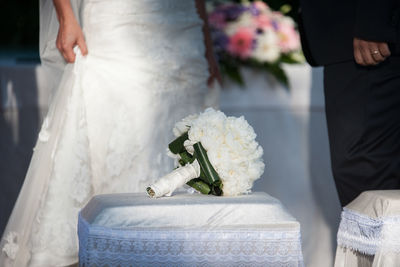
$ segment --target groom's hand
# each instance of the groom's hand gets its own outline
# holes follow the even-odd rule
[[[387,43],[383,42],[377,42],[362,40],[355,37],[353,43],[355,61],[359,64],[363,66],[367,66],[376,65],[383,61],[390,56],[390,51]]]

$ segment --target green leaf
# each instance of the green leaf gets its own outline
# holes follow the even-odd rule
[[[188,185],[195,189],[203,194],[209,194],[211,190],[209,185],[203,181],[199,178],[195,178],[197,179],[193,179],[188,182],[187,181],[187,186]]]
[[[285,4],[281,6],[279,11],[286,15],[287,14],[288,14],[292,9],[291,5],[287,4]]]
[[[195,159],[193,156],[186,151],[179,153],[180,156],[182,161],[186,164],[183,165],[185,165],[189,163],[193,163]]]
[[[289,81],[287,76],[283,69],[282,69],[280,65],[276,64],[269,64],[264,67],[269,71],[270,71],[273,76],[280,82],[285,85],[288,90],[289,88]]]
[[[299,61],[295,60],[290,54],[285,54],[281,56],[281,62],[289,64],[299,64]]]
[[[199,177],[203,180],[210,185],[220,186],[221,182],[221,181],[217,173],[212,165],[209,160],[207,155],[207,151],[204,148],[200,142],[199,142],[193,145],[195,151],[194,155],[198,161],[198,162],[200,166],[202,175]]]
[[[188,140],[188,132],[186,132],[169,144],[169,148],[170,150],[173,154],[177,154],[185,151],[185,149],[184,145],[183,145],[186,140]]]
[[[221,72],[224,74],[233,81],[237,83],[241,86],[244,86],[244,81],[240,73],[239,67],[235,65],[227,63],[225,64],[221,64]]]

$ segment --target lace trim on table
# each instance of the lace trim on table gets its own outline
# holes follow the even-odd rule
[[[80,216],[78,228],[80,247],[79,256],[81,266],[102,266],[106,265],[113,266],[226,266],[230,264],[236,266],[304,266],[302,254],[299,230],[276,229],[271,231],[259,230],[212,230],[202,231],[198,229],[176,230],[142,230],[138,231],[113,229],[95,226],[91,226]]]
[[[341,216],[341,221],[337,237],[338,245],[342,247],[354,250],[364,254],[373,255],[379,250],[391,251],[393,252],[400,253],[400,239],[398,238],[400,235],[400,216],[396,216],[373,218],[358,213],[349,209],[345,208],[344,209]]]
[[[390,216],[392,217],[388,217],[384,218],[383,223],[383,228],[381,234],[382,239],[379,247],[378,250],[391,252],[400,253],[400,216]]]

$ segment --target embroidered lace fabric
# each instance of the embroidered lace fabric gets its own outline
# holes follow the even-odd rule
[[[80,220],[79,229],[79,234],[84,241],[80,244],[84,249],[80,251],[80,265],[85,266],[294,266],[303,266],[302,261],[299,232],[279,229],[271,231],[252,231],[247,229],[218,231],[212,230],[205,231],[193,230],[160,230],[136,231],[132,228],[129,232],[113,229],[97,229],[89,235],[88,226],[84,221]]]
[[[283,208],[279,202],[265,194],[258,194],[246,196],[239,198],[221,198],[197,195],[181,195],[155,200],[144,196],[132,197],[118,194],[98,196],[90,202],[80,214],[78,228],[80,247],[79,257],[81,266],[294,266],[303,266],[299,224]],[[257,221],[246,218],[246,213],[252,218],[257,218],[257,212],[262,218]],[[209,222],[222,216],[227,220],[218,220],[213,224]],[[137,214],[136,218],[132,218],[132,214],[126,211],[130,209]],[[165,212],[172,216],[165,216]]]
[[[189,114],[202,111],[208,89],[206,84],[208,73],[201,28],[202,23],[197,14],[194,1],[162,0],[133,1],[128,0],[85,0],[80,12],[89,53],[87,57],[81,57],[78,50],[76,63],[66,66],[59,86],[53,97],[48,114],[43,124],[25,181],[1,242],[0,266],[63,266],[75,263],[78,259],[77,223],[79,210],[83,207],[93,194],[120,192],[144,192],[147,185],[172,169],[174,163],[166,156],[165,149],[173,136],[171,130],[175,122]],[[54,45],[44,45],[44,54],[55,54],[45,49],[55,49]],[[47,42],[53,44],[54,39]]]
[[[338,238],[338,245],[342,247],[349,248],[355,251],[370,255],[375,255],[378,251],[384,253],[389,252],[400,253],[400,216],[392,216],[372,218],[347,208],[344,208],[337,238]]]

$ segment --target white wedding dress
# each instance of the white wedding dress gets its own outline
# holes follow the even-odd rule
[[[202,22],[197,13],[194,0],[94,0],[72,1],[82,23],[89,53],[86,57],[82,57],[77,49],[76,63],[64,66],[55,47],[55,41],[57,28],[54,22],[56,17],[50,0],[41,0],[41,12],[50,12],[41,16],[41,23],[49,23],[40,34],[48,41],[42,43],[42,60],[54,70],[54,81],[58,81],[57,68],[62,69],[62,77],[52,99],[48,114],[44,121],[25,181],[1,241],[0,266],[64,266],[76,263],[78,256],[77,224],[78,212],[94,194],[121,192],[144,192],[147,185],[172,170],[172,163],[165,154],[168,143],[173,139],[172,128],[175,122],[189,114],[200,111],[204,108],[206,96],[209,92],[207,87],[208,69],[202,32]]]

